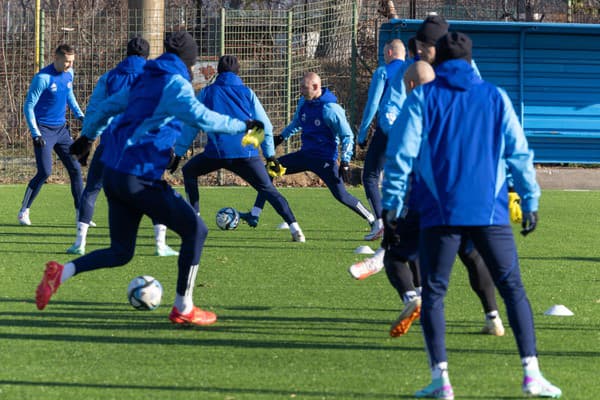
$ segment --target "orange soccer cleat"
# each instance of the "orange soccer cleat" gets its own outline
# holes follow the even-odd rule
[[[195,306],[192,309],[189,313],[185,314],[180,313],[178,309],[174,306],[171,311],[169,318],[172,323],[182,325],[196,325],[203,326],[212,324],[216,322],[217,318],[216,314],[208,311],[205,311]]]

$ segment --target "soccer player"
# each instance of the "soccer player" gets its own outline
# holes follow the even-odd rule
[[[31,225],[30,214],[30,207],[44,184],[52,172],[52,151],[54,150],[67,170],[70,180],[75,209],[79,209],[79,202],[83,188],[83,182],[80,166],[76,159],[69,154],[69,146],[73,143],[66,117],[66,110],[67,104],[77,119],[83,120],[84,115],[77,102],[73,92],[73,66],[75,58],[75,49],[67,44],[60,44],[56,49],[54,55],[54,62],[40,70],[33,78],[24,103],[24,114],[33,140],[37,171],[36,175],[32,178],[27,187],[18,216],[18,220],[21,225]]]
[[[293,118],[289,125],[274,140],[276,146],[301,130],[302,147],[299,151],[287,154],[278,159],[280,164],[269,164],[268,168],[275,174],[279,174],[281,165],[286,169],[286,174],[293,174],[310,170],[322,179],[336,199],[366,220],[372,226],[375,222],[375,218],[359,200],[347,192],[343,182],[350,180],[349,162],[353,153],[354,141],[352,132],[342,107],[338,105],[336,96],[326,88],[322,88],[321,79],[315,72],[307,72],[301,80],[300,89],[302,96],[299,101]],[[259,192],[253,208],[250,213],[241,213],[240,217],[252,226],[256,226],[266,200],[265,196]],[[339,169],[337,164],[339,140],[341,143],[341,149]]]
[[[392,227],[403,209],[411,174],[415,176],[410,190],[420,217],[419,259],[423,282],[421,320],[432,377],[432,383],[414,395],[419,398],[455,399],[450,381],[445,343],[444,300],[453,263],[462,239],[466,236],[473,241],[491,272],[495,283],[505,303],[510,324],[515,336],[524,374],[522,389],[526,395],[559,398],[562,391],[544,378],[539,369],[532,312],[521,278],[516,248],[508,216],[506,166],[511,170],[516,191],[521,195],[523,213],[522,234],[527,235],[536,229],[540,190],[535,178],[533,156],[507,93],[481,79],[471,65],[471,40],[463,33],[451,32],[436,42],[436,80],[415,89],[407,100],[395,125],[387,149],[382,189],[385,224]]]
[[[242,121],[210,111],[196,99],[192,85],[190,71],[197,58],[197,45],[190,33],[180,31],[167,34],[165,41],[166,52],[156,59],[147,62],[143,72],[130,88],[125,88],[108,98],[88,113],[81,136],[70,148],[80,159],[90,152],[92,141],[104,130],[110,117],[123,113],[115,129],[114,142],[106,148],[102,159],[105,165],[104,178],[104,190],[108,201],[111,244],[109,248],[95,251],[62,265],[54,261],[48,262],[41,281],[36,291],[36,305],[40,310],[45,308],[51,297],[64,282],[77,274],[103,268],[125,265],[134,255],[137,232],[141,218],[145,215],[160,221],[179,235],[182,241],[179,258],[175,303],[168,318],[175,324],[209,325],[216,321],[216,314],[196,307],[193,301],[193,292],[201,254],[208,230],[203,221],[186,201],[162,179],[165,168],[175,168],[172,147],[181,133],[182,122],[211,133],[236,134],[256,128],[262,129],[263,124],[255,120]]]
[[[358,135],[358,145],[362,148],[367,147],[367,143],[369,128],[380,104],[382,96],[390,78],[395,76],[404,63],[405,55],[405,48],[403,42],[399,39],[393,39],[384,45],[383,49],[385,65],[378,67],[374,73],[369,88],[368,97]],[[387,143],[387,135],[377,126],[369,144],[364,163],[362,178],[366,196],[371,206],[376,220],[372,227],[372,231],[363,238],[366,240],[373,241],[381,238],[383,234],[383,223],[381,219],[381,198],[379,186],[380,177],[385,160],[385,150]]]
[[[243,145],[242,140],[243,133],[232,136],[208,133],[208,142],[203,152],[187,162],[182,169],[186,193],[190,202],[196,211],[199,212],[198,177],[222,168],[232,171],[243,179],[268,200],[273,207],[289,226],[293,241],[305,242],[305,237],[285,198],[275,188],[259,155],[258,149],[251,144]],[[269,164],[277,165],[273,142],[272,125],[262,105],[254,92],[244,84],[238,74],[240,67],[237,57],[230,55],[224,55],[219,60],[217,68],[218,75],[213,83],[202,89],[196,98],[211,110],[240,119],[257,119],[265,124],[262,146],[263,154]],[[196,136],[198,131],[193,128],[185,128],[183,134],[175,145],[175,152],[177,157],[183,156]]]
[[[88,228],[94,225],[92,220],[96,199],[102,187],[102,181],[104,165],[101,159],[105,146],[105,142],[112,140],[111,135],[115,134],[110,128],[118,124],[118,116],[112,119],[111,123],[102,134],[101,141],[96,149],[88,170],[86,185],[83,191],[79,207],[76,238],[75,243],[66,250],[67,254],[84,255]],[[87,109],[92,109],[105,99],[125,87],[130,87],[136,78],[143,72],[143,68],[149,55],[149,43],[141,37],[134,37],[127,44],[127,57],[118,64],[115,68],[101,76],[90,98]],[[178,252],[170,248],[166,243],[166,225],[154,223],[156,246],[155,256],[176,256]]]

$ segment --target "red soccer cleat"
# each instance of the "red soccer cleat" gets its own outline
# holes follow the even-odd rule
[[[51,297],[57,290],[61,282],[61,278],[64,266],[54,261],[51,261],[46,264],[46,268],[42,280],[36,290],[36,305],[39,310],[43,310],[49,302]]]
[[[175,324],[186,325],[197,325],[201,326],[210,325],[216,322],[217,318],[216,314],[208,311],[205,311],[195,306],[193,308],[189,313],[185,314],[180,313],[178,309],[174,306],[169,316],[170,321]]]

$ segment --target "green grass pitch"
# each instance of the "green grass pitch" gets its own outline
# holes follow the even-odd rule
[[[201,210],[210,229],[195,290],[195,303],[219,314],[218,324],[202,329],[175,329],[167,318],[174,296],[177,259],[153,257],[154,246],[151,222],[144,218],[139,233],[135,258],[125,267],[95,271],[77,276],[62,286],[43,312],[36,309],[33,295],[47,260],[68,261],[65,250],[74,241],[74,213],[68,185],[46,185],[31,208],[31,227],[19,226],[16,218],[25,186],[0,186],[0,400],[47,399],[227,399],[408,399],[430,379],[418,322],[404,338],[389,338],[388,328],[401,309],[401,304],[383,272],[362,282],[352,280],[346,271],[349,265],[363,258],[352,251],[367,242],[361,240],[368,227],[359,217],[336,202],[325,188],[282,189],[306,234],[306,244],[291,243],[289,232],[275,229],[281,220],[269,206],[256,230],[242,224],[236,231],[218,231],[214,221],[216,210],[227,205],[246,211],[252,204],[255,192],[249,188],[201,188]],[[534,312],[541,367],[546,377],[563,389],[564,399],[592,399],[600,392],[600,302],[598,228],[600,217],[600,192],[545,191],[542,197],[538,230],[526,238],[516,236],[523,277]],[[457,399],[521,399],[522,373],[512,331],[501,338],[478,335],[484,319],[480,304],[469,286],[465,268],[456,264],[446,302],[447,335],[450,375]],[[163,304],[153,312],[135,311],[126,301],[126,286],[132,277],[146,273],[159,279],[164,288]],[[98,227],[89,229],[87,252],[109,244],[105,198],[100,194],[95,217]],[[544,317],[543,312],[554,304],[563,304],[575,312],[573,317]],[[180,243],[174,232],[167,233],[168,243],[174,247]],[[364,200],[362,189],[353,188],[352,193]],[[499,298],[501,317],[507,321],[504,306]]]

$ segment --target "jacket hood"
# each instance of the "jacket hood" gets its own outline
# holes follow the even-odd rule
[[[236,74],[232,72],[223,72],[218,74],[215,80],[215,83],[220,85],[233,86],[239,86],[243,85],[243,82],[240,77]]]
[[[151,73],[160,74],[179,74],[187,80],[190,82],[191,78],[188,72],[188,69],[184,63],[176,54],[170,53],[165,53],[155,59],[147,61],[143,69]]]
[[[452,59],[444,62],[435,68],[436,80],[439,80],[445,83],[448,87],[465,91],[469,90],[472,86],[481,82],[481,78],[478,77],[476,72],[467,60],[460,59]]]
[[[118,64],[116,68],[119,72],[130,74],[128,73],[141,73],[145,64],[147,62],[145,58],[140,56],[133,55],[127,57]]]
[[[337,102],[337,97],[328,89],[324,87],[323,86],[321,96],[315,99],[309,101],[305,101],[309,104],[312,103],[322,102],[320,103],[333,103]]]

